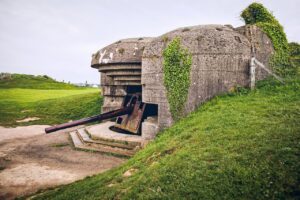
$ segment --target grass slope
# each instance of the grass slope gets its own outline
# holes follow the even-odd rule
[[[56,81],[53,79],[47,76],[38,76],[22,74],[11,74],[11,77],[6,79],[0,80],[0,89],[5,88],[19,88],[40,89],[77,89],[80,88],[74,85]]]
[[[99,93],[99,89],[91,88],[81,88],[68,84],[57,82],[48,77],[26,75],[14,74],[10,80],[0,81],[0,126],[32,125],[30,124],[56,124],[89,116],[99,114],[102,103],[102,98]],[[19,123],[15,122],[28,117],[38,117],[40,120],[29,122]]]
[[[300,79],[290,80],[285,86],[271,80],[261,82],[257,89],[251,92],[247,90],[215,98],[202,106],[198,110],[168,129],[160,133],[159,137],[122,166],[102,174],[87,178],[77,182],[50,190],[35,196],[35,199],[151,199],[295,199],[300,198],[299,182],[300,178],[300,163],[299,159],[300,151],[300,128],[299,124],[300,114]],[[129,177],[122,176],[128,170],[135,172]]]

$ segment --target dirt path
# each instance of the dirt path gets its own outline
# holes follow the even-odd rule
[[[99,173],[119,165],[125,161],[124,159],[95,153],[79,151],[74,150],[71,142],[67,133],[63,132],[55,133],[47,135],[43,133],[45,126],[31,126],[29,127],[19,127],[15,129],[0,127],[0,199],[13,199],[18,196],[32,193],[42,189],[72,182],[90,175]]]
[[[44,135],[44,129],[50,126],[44,125],[33,125],[31,126],[21,126],[14,128],[9,128],[1,127],[0,125],[0,143],[3,141],[10,139],[14,139],[18,138],[18,139],[31,137],[34,136],[40,135]]]

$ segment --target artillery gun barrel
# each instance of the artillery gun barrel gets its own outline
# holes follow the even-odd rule
[[[99,121],[112,118],[123,115],[131,113],[133,109],[133,107],[132,105],[119,109],[115,110],[98,115],[89,117],[74,121],[58,125],[46,128],[44,132],[49,133],[63,129],[88,123],[96,121]]]

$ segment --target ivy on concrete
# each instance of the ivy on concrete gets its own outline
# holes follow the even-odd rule
[[[283,28],[279,21],[274,17],[272,13],[267,10],[262,4],[258,3],[251,3],[247,8],[242,11],[241,16],[244,20],[246,24],[254,24],[261,28],[263,32],[267,34],[271,40],[273,44],[275,52],[271,58],[270,65],[275,71],[277,73],[284,76],[290,74],[294,72],[294,68],[289,59],[289,47],[287,38]]]
[[[179,118],[183,116],[183,111],[185,103],[187,99],[190,85],[190,73],[192,62],[192,56],[187,49],[181,46],[181,41],[179,37],[175,37],[163,51],[163,56],[164,60],[163,62],[164,84],[166,88],[167,92],[167,96],[170,107],[170,109],[172,116],[175,121],[179,119]]]

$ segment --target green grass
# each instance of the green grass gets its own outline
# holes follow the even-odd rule
[[[35,196],[35,199],[126,199],[300,199],[300,181],[300,128],[299,124],[300,114],[300,79],[287,80],[286,85],[281,85],[273,80],[269,80],[260,82],[257,89],[251,92],[244,89],[239,92],[217,97],[201,106],[198,110],[178,122],[172,127],[161,132],[156,140],[151,143],[123,165],[104,173],[67,185],[58,187]],[[124,177],[123,173],[131,168],[137,170],[132,176]]]
[[[44,100],[54,99],[67,97],[73,95],[86,94],[95,92],[99,91],[99,89],[95,89],[89,88],[85,89],[63,90],[62,89],[58,90],[54,90],[28,89],[21,89],[18,88],[14,89],[0,89],[0,100],[1,102],[18,104],[19,103],[21,104],[31,102],[36,102]]]
[[[42,76],[38,76],[22,74],[11,74],[11,77],[6,79],[0,80],[0,89],[3,88],[19,88],[40,89],[76,89],[81,88],[74,85],[66,83],[56,81],[50,77],[46,76],[47,75]]]
[[[99,93],[99,89],[71,90],[46,90],[24,89],[2,89],[0,92],[0,125],[5,126],[30,125],[33,124],[56,124],[89,116],[99,114],[102,103],[102,98]],[[29,117],[37,117],[41,120],[23,123],[18,123],[15,121],[26,118]]]
[[[12,126],[38,124],[49,124],[49,125],[62,123],[70,120],[74,120],[93,115],[99,114],[102,103],[102,97],[100,96],[99,89],[91,88],[81,88],[68,84],[57,82],[50,78],[37,76],[14,74],[10,80],[0,80],[0,126]],[[15,122],[28,117],[36,117],[40,118],[39,120],[30,122],[19,123]]]

